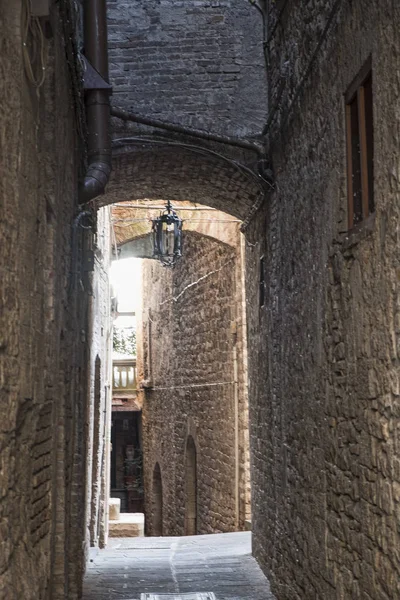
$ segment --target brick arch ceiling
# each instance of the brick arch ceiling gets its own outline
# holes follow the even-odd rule
[[[164,147],[158,148],[150,147],[131,148],[113,155],[113,171],[107,189],[106,194],[96,199],[95,204],[99,207],[118,202],[140,200],[144,198],[169,200],[173,202],[186,201],[202,204],[222,211],[242,220],[246,219],[262,195],[262,189],[257,180],[221,158],[200,154],[181,148]]]

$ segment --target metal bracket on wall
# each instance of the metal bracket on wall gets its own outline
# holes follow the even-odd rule
[[[98,72],[91,64],[87,58],[82,54],[80,54],[80,58],[82,63],[83,69],[83,86],[85,90],[98,89],[105,89],[110,91],[111,94],[112,90],[112,85],[107,82]]]

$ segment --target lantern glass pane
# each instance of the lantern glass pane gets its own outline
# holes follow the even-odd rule
[[[172,212],[165,213],[157,219],[153,221],[153,231],[154,257],[159,259],[165,266],[173,266],[178,258],[181,256],[181,237],[182,222],[173,210]]]

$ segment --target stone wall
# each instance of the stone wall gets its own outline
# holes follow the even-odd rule
[[[257,9],[245,0],[220,0],[211,3],[207,0],[186,3],[178,0],[158,0],[144,1],[108,0],[108,15],[110,78],[113,85],[112,105],[139,115],[230,137],[258,138],[265,123],[267,110],[266,70],[263,49],[263,20]],[[156,200],[190,201],[212,206],[245,220],[262,194],[259,178],[239,165],[257,170],[258,152],[145,126],[112,118],[113,138],[130,138],[130,142],[114,141],[113,170],[106,194],[96,200],[96,205],[148,198]]]
[[[87,430],[85,434],[86,478],[87,505],[86,503],[86,545],[104,547],[108,534],[108,506],[110,483],[110,438],[111,416],[112,380],[112,322],[110,308],[111,296],[109,276],[109,270],[111,255],[111,246],[110,207],[104,207],[97,212],[96,234],[93,240],[94,266],[91,278],[91,301],[89,322],[90,326],[89,338],[91,342],[90,346],[89,391],[86,416]]]
[[[244,320],[240,271],[242,265],[238,228],[233,224],[232,246],[193,232],[184,232],[184,256],[172,271],[163,267],[157,261],[144,261],[143,292],[143,348],[138,348],[139,373],[143,371],[145,391],[143,410],[143,441],[147,532],[151,535],[157,533],[156,517],[160,512],[157,497],[160,493],[159,477],[153,478],[159,464],[162,486],[162,535],[181,535],[185,533],[185,505],[193,493],[188,488],[188,466],[196,464],[197,490],[197,533],[227,532],[244,527],[244,519],[249,514],[248,456],[246,452],[247,412],[247,393],[245,377],[245,348],[243,342]],[[195,461],[187,455],[188,440],[196,450]],[[237,421],[235,427],[235,401],[237,405]],[[235,377],[235,352],[238,373]]]
[[[271,128],[268,132],[277,187],[264,213],[260,212],[247,235],[248,310],[250,375],[254,553],[271,578],[278,600],[351,599],[389,600],[400,597],[399,546],[400,475],[398,422],[400,406],[399,371],[399,161],[400,123],[398,78],[400,7],[389,1],[358,0],[351,2],[270,3],[269,32]],[[343,95],[370,55],[372,59],[374,130],[374,185],[376,212],[363,231],[347,232],[345,116]],[[266,305],[259,309],[260,257],[265,255]]]
[[[259,134],[264,124],[266,105],[266,73],[262,45],[262,19],[256,9],[243,0],[220,0],[211,3],[207,0],[185,3],[178,0],[154,0],[146,1],[108,0],[110,63],[110,76],[114,87],[113,100],[114,105],[139,114],[230,135]],[[114,124],[118,131],[118,121]]]
[[[38,90],[27,81],[22,58],[21,12],[26,3],[0,1],[1,52],[2,56],[0,142],[1,169],[0,192],[0,468],[0,598],[6,600],[72,600],[79,597],[84,567],[85,504],[85,418],[88,378],[88,322],[91,299],[89,251],[93,235],[81,226],[89,223],[76,218],[78,211],[77,195],[78,177],[82,172],[82,109],[79,103],[75,50],[74,3],[66,1],[52,4],[51,15],[52,37],[43,41],[48,49],[44,83]],[[33,70],[40,75],[42,66],[36,63]]]

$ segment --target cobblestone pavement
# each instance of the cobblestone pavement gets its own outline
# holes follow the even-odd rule
[[[178,600],[181,594],[192,592],[213,592],[217,600],[275,600],[270,590],[269,584],[251,554],[251,532],[246,532],[175,538],[112,538],[105,550],[101,550],[91,557],[84,585],[84,600],[140,600],[142,594],[175,594]]]

